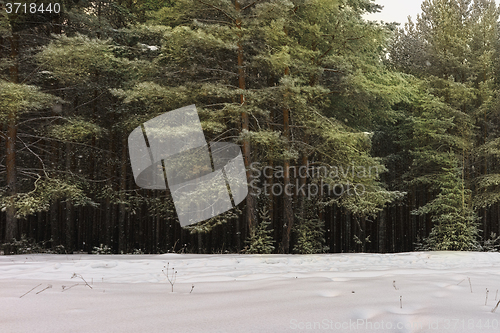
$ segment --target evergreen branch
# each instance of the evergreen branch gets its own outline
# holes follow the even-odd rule
[[[362,35],[364,36],[354,37],[346,38],[346,41],[350,41],[357,40],[364,38],[366,36]]]
[[[113,154],[117,157],[119,157],[117,153],[112,151],[100,148],[90,145],[79,142],[73,141],[64,140],[50,137],[34,135],[25,133],[21,133],[16,137],[21,137],[21,136],[41,139],[49,141],[56,141],[64,143],[70,143],[75,145],[79,145],[84,147],[91,148],[98,151],[105,153],[109,153]]]
[[[342,163],[342,161],[327,153],[323,151],[319,148],[312,146],[312,145],[302,141],[290,140],[291,143],[297,143],[309,148],[312,151],[318,152],[320,154],[327,157],[333,161],[337,162],[338,163]],[[356,152],[360,152],[358,150],[354,149]]]
[[[49,92],[60,91],[76,89],[81,88],[87,86],[84,84],[77,84],[73,86],[68,86],[60,88],[42,89],[39,91],[47,93]]]
[[[25,79],[21,82],[21,84],[25,84],[28,79],[43,66],[39,66],[35,68],[32,72],[27,75]]]
[[[321,68],[325,71],[330,72],[340,73],[344,73],[342,71],[338,70],[331,69],[327,68]]]
[[[236,20],[225,11],[223,9],[213,5],[205,2],[201,0],[196,0],[199,2],[216,10],[222,13],[223,14],[234,23]]]
[[[317,60],[316,63],[319,64],[320,60],[323,58],[333,49],[334,45],[333,43]],[[328,35],[332,37],[331,41],[333,42],[335,39],[335,34],[331,34],[333,35]],[[336,26],[335,29],[336,31],[340,23],[340,21],[338,21]],[[325,36],[327,35],[322,35]]]
[[[319,98],[329,95],[336,93],[340,93],[339,94],[343,92],[340,91],[335,90],[331,91],[327,93],[322,94],[316,97]]]
[[[87,182],[99,183],[106,182],[113,179],[113,177],[109,177],[104,179],[97,180],[89,179],[74,173],[71,171],[65,171],[52,169],[46,171],[54,173],[68,174],[74,177],[78,178]],[[31,173],[25,170],[45,171],[43,170],[45,169],[33,168],[19,168],[18,171],[23,174],[28,175],[30,174],[38,176],[39,175],[35,173]]]
[[[55,120],[60,119],[65,119],[64,117],[60,116],[53,116],[49,117],[45,117],[31,118],[24,121],[18,123],[18,126],[28,122],[40,120],[53,119]]]
[[[240,87],[228,84],[227,84],[224,86],[236,89],[242,89]],[[240,103],[239,105],[241,105]]]
[[[241,7],[241,11],[243,11],[249,8],[259,2],[260,1],[254,1],[254,2],[242,8]]]
[[[207,68],[204,70],[211,71],[216,71],[225,73],[230,74],[236,76],[238,76],[238,74],[233,72],[228,71],[219,69]]]
[[[289,125],[290,128],[310,128],[309,126],[293,125]],[[281,123],[274,123],[268,122],[269,125],[278,126],[282,127],[285,126]]]
[[[229,104],[236,105],[241,105],[238,103],[216,103],[214,104],[210,104],[201,106],[204,108],[215,106],[225,106]]]
[[[82,104],[75,107],[74,110],[76,110],[81,107],[91,103],[97,100],[109,90],[105,89],[104,92],[103,92],[94,98],[93,98],[90,100]]]
[[[235,129],[231,128],[229,129],[217,136],[212,140],[210,141],[214,142],[218,142],[223,139],[225,140],[233,138],[237,138],[240,136],[226,136],[228,137],[222,136],[225,134],[234,130]]]
[[[333,49],[334,45],[333,43],[317,60],[316,63],[319,64],[320,60],[323,58]],[[332,39],[333,40],[335,37],[332,38]]]
[[[230,24],[230,22],[221,21],[217,20],[203,19],[197,19],[197,21],[204,22],[213,23],[226,24]]]

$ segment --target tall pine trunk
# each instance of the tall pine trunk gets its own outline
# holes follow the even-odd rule
[[[237,53],[238,69],[238,77],[239,89],[246,90],[244,65],[242,39],[242,35],[241,31],[242,25],[241,19],[238,17],[236,20],[236,27],[239,29],[238,34],[238,41],[237,45],[238,49]],[[251,187],[249,187],[249,193],[246,198],[246,222],[250,235],[253,235],[255,218],[254,214],[255,208],[255,202]],[[243,140],[243,153],[244,161],[247,172],[246,171],[247,180],[250,180],[251,176],[250,166],[251,164],[251,152],[250,143],[248,139]],[[249,117],[246,112],[242,112],[241,115],[242,131],[249,131]],[[239,15],[241,13],[240,2],[237,0],[235,2],[235,8]],[[245,96],[240,93],[240,103],[243,107],[245,103]]]
[[[125,201],[126,180],[127,174],[127,163],[126,165],[127,157],[127,139],[125,136],[122,140],[121,164],[120,183],[120,200],[119,209],[118,232],[118,249],[119,253],[126,253],[127,249],[125,230],[125,225],[126,213],[124,201]]]
[[[16,158],[16,152],[15,147],[17,132],[17,124],[15,112],[11,112],[9,116],[7,127],[6,154],[6,176],[8,192],[7,193],[10,198],[6,211],[6,234],[5,238],[6,242],[10,242],[12,239],[17,237],[17,226],[16,211],[14,197],[17,192],[16,179],[17,181]]]
[[[74,227],[73,208],[72,199],[67,197],[66,202],[66,248],[71,254],[74,249]],[[71,143],[66,141],[66,170],[69,174],[71,171]]]
[[[284,170],[283,197],[284,201],[283,206],[283,226],[282,249],[282,253],[289,253],[290,249],[290,240],[291,232],[293,225],[293,219],[292,194],[289,190],[290,186],[290,160],[285,158],[284,165]],[[286,148],[288,151],[290,148],[290,109],[286,104],[283,109],[283,133],[286,140],[287,147]],[[285,76],[289,76],[289,69],[288,66],[285,70]],[[286,102],[286,95],[285,97],[285,104]]]
[[[5,241],[8,242],[17,237],[18,229],[16,215],[15,201],[14,198],[17,193],[17,178],[16,155],[16,151],[15,147],[17,135],[17,115],[15,111],[11,111],[8,116],[6,146],[6,168],[7,194],[10,198],[6,211],[6,228]],[[10,68],[10,80],[14,83],[19,83],[19,64],[18,60],[19,44],[19,35],[15,32],[10,38],[12,66]]]

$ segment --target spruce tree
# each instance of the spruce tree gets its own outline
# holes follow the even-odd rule
[[[432,219],[434,226],[429,236],[425,238],[422,246],[420,250],[445,251],[476,251],[480,249],[479,238],[479,232],[477,222],[478,218],[470,203],[470,191],[464,189],[463,179],[461,177],[461,171],[457,168],[446,168],[440,176],[438,181],[441,185],[441,190],[437,197],[433,200],[417,210],[416,214],[432,214]]]
[[[264,207],[260,209],[259,214],[261,221],[256,227],[255,234],[250,236],[247,240],[247,248],[244,253],[253,254],[269,254],[273,252],[275,248],[273,244],[274,244],[274,240],[272,236],[273,229],[269,229],[271,223],[270,220],[269,211]]]
[[[294,228],[295,244],[293,248],[293,252],[299,254],[310,254],[323,253],[329,250],[324,244],[325,242],[324,233],[325,235],[324,225],[324,221],[322,221],[317,218],[303,218],[298,215],[297,220]]]

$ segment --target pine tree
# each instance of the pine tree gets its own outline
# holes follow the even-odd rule
[[[251,144],[251,161],[273,165],[284,170],[283,177],[273,177],[274,184],[288,188],[298,176],[286,175],[289,167],[299,167],[299,156],[304,166],[309,164],[326,167],[355,164],[383,172],[384,168],[377,159],[370,157],[370,138],[359,130],[370,127],[377,117],[388,117],[390,106],[404,97],[404,79],[395,73],[383,70],[381,60],[388,31],[382,26],[362,21],[362,13],[375,8],[367,1],[341,1],[343,6],[336,2],[319,0],[305,2],[267,1],[256,3],[248,1],[238,3],[184,0],[151,14],[146,30],[163,31],[161,51],[153,63],[158,72],[163,73],[152,80],[140,79],[127,88],[113,90],[114,94],[123,100],[126,111],[137,116],[130,121],[137,126],[140,121],[169,109],[192,103],[197,103],[203,128],[208,140],[235,140],[244,148]],[[385,190],[380,184],[377,172],[369,175],[348,175],[341,184],[360,183],[364,185],[368,193],[365,197],[344,195],[340,199],[328,195],[323,198],[328,205],[339,204],[362,215],[376,214],[385,203],[394,199],[395,194]],[[292,248],[289,242],[294,221],[293,203],[295,199],[283,192],[279,195],[269,194],[271,203],[282,201],[283,212],[272,216],[279,222],[282,239],[280,250],[286,253]],[[206,231],[228,218],[220,217],[195,226],[193,230]],[[251,236],[253,231],[251,213],[257,209],[247,202],[246,211],[246,228]],[[334,177],[315,178],[310,177],[300,182],[334,184],[339,181]],[[256,186],[262,185],[256,178]]]
[[[7,129],[6,134],[0,133],[2,137],[6,142],[6,160],[4,170],[7,189],[5,195],[0,196],[0,203],[2,207],[2,211],[6,211],[7,215],[5,240],[10,241],[14,238],[18,237],[17,232],[17,219],[24,210],[30,211],[34,209],[36,212],[36,203],[30,207],[30,201],[24,202],[21,198],[19,192],[23,190],[30,192],[25,188],[21,189],[20,185],[19,172],[25,177],[30,173],[26,170],[19,170],[18,159],[18,151],[21,144],[18,139],[18,132],[20,120],[22,116],[35,111],[46,109],[52,106],[58,99],[53,96],[42,92],[37,87],[29,85],[5,81],[0,78],[0,121],[7,124]],[[31,148],[27,150],[37,157]],[[36,190],[37,183],[35,182],[34,186]]]

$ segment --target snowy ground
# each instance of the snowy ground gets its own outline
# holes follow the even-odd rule
[[[500,307],[492,314],[492,310],[500,299],[500,253],[415,252],[398,254],[268,255],[183,255],[177,254],[155,255],[34,255],[0,256],[0,332],[208,332],[454,332],[500,332]],[[174,293],[162,270],[167,263],[177,271]],[[93,288],[87,287],[79,275]],[[489,292],[486,305],[486,288]]]

